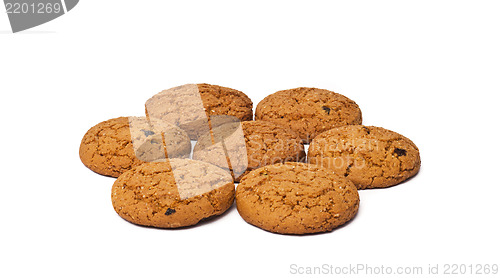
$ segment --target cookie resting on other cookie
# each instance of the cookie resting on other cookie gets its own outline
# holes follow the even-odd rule
[[[308,162],[328,168],[349,179],[360,189],[389,187],[402,182],[417,174],[420,168],[421,161],[418,148],[411,140],[395,132],[380,127],[356,125],[351,125],[332,129],[317,136],[312,142],[308,150]]]
[[[148,99],[145,105],[146,109],[146,114],[148,118],[156,118],[168,123],[176,125],[186,131],[192,140],[196,140],[201,135],[207,132],[212,128],[225,123],[225,121],[215,121],[213,118],[209,124],[209,117],[216,115],[223,115],[232,117],[241,121],[253,120],[253,103],[247,95],[240,91],[233,89],[216,85],[206,84],[187,84],[163,91]]]

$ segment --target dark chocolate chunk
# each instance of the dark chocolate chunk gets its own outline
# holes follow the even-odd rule
[[[330,108],[326,106],[322,106],[322,109],[328,113],[329,114],[330,114],[331,108]]]
[[[350,164],[347,168],[345,173],[344,174],[345,178],[346,177],[350,174],[350,169],[351,171],[352,164]]]
[[[176,210],[171,208],[168,208],[166,212],[165,211],[165,215],[167,215],[167,216],[172,214],[176,212]]]
[[[395,148],[394,153],[395,154],[398,156],[405,156],[407,152],[405,149]]]
[[[370,129],[366,127],[363,127],[363,129],[367,132],[365,133],[370,134]]]
[[[146,136],[154,135],[156,133],[154,132],[149,130],[141,129],[141,130],[144,134]]]

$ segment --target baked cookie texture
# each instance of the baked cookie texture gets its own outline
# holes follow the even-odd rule
[[[290,128],[298,133],[305,143],[309,143],[314,137],[320,133],[335,127],[346,125],[362,124],[362,114],[360,109],[355,102],[344,96],[328,90],[313,88],[300,87],[293,89],[279,91],[264,98],[256,107],[255,119],[270,121]]]
[[[253,103],[247,95],[240,91],[225,87],[203,83],[204,84],[197,84],[205,109],[208,115],[226,115],[233,116],[243,121],[248,121],[253,119]]]
[[[238,212],[246,222],[271,232],[283,234],[304,234],[324,232],[330,231],[352,219],[358,211],[359,205],[359,196],[356,188],[352,182],[341,176],[334,174],[329,170],[320,166],[303,163],[290,162],[283,164],[278,164],[262,167],[252,171],[242,179],[236,190],[236,201]]]
[[[176,126],[158,122],[150,122],[144,117],[119,117],[102,122],[89,129],[82,139],[79,151],[80,158],[84,165],[93,171],[100,174],[113,177],[117,177],[126,171],[145,162],[160,160],[164,160],[168,157],[173,158],[179,158],[188,157],[191,150],[191,146],[189,138],[185,132]]]
[[[213,121],[209,124],[209,117],[215,115],[224,115],[232,117],[242,121],[253,120],[253,103],[247,95],[240,91],[233,89],[216,85],[206,84],[189,84],[165,90],[164,90],[146,101],[146,114],[148,118],[156,118],[161,120],[178,126],[187,132],[191,139],[195,140],[201,135],[209,131],[211,126],[212,128],[228,122],[228,121]],[[235,120],[229,120],[230,122]]]
[[[193,159],[204,161],[218,166],[224,168],[230,168],[237,183],[244,175],[252,170],[263,166],[277,163],[305,161],[306,156],[303,143],[298,134],[286,127],[267,121],[246,121],[227,124],[214,128],[211,132],[200,137],[193,150]]]
[[[233,204],[235,191],[234,184],[229,173],[217,167],[207,163],[186,159],[171,159],[166,162],[157,162],[145,163],[126,172],[119,177],[113,185],[111,198],[114,209],[123,219],[139,225],[163,228],[171,228],[191,226],[206,218],[222,214]]]
[[[317,136],[312,142],[308,150],[308,163],[315,164],[331,169],[336,173],[350,179],[359,189],[374,188],[382,188],[395,185],[417,174],[420,168],[421,162],[418,148],[411,140],[395,132],[380,127],[356,125],[350,125],[332,129]]]

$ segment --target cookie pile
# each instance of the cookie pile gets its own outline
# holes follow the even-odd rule
[[[112,203],[115,210],[125,220],[140,225],[164,228],[172,228],[189,226],[223,213],[236,201],[237,211],[246,222],[268,231],[283,234],[305,234],[327,232],[350,221],[359,209],[359,189],[392,187],[417,174],[420,167],[419,149],[411,140],[397,133],[380,127],[362,126],[362,112],[355,102],[344,96],[327,90],[314,88],[301,88],[279,91],[264,98],[257,106],[253,120],[253,103],[247,95],[234,89],[208,84],[189,84],[160,92],[146,101],[146,117],[119,117],[102,122],[89,129],[81,141],[80,156],[82,163],[96,173],[117,178],[112,187]],[[197,142],[191,154],[191,140]],[[303,144],[309,144],[307,155]],[[235,191],[234,182],[240,182]]]

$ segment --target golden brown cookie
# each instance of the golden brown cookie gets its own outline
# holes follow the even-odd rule
[[[200,221],[209,217],[222,214],[232,205],[235,191],[231,176],[228,172],[208,163],[186,159],[171,159],[166,162],[157,162],[145,163],[122,174],[114,183],[112,189],[112,203],[115,210],[121,217],[128,221],[139,225],[163,228],[174,228],[194,225]]]
[[[266,121],[245,121],[240,123],[239,122],[227,124],[214,128],[211,133],[206,134],[200,137],[193,151],[193,159],[204,161],[226,169],[230,167],[234,174],[235,180],[238,183],[242,176],[252,170],[267,165],[288,162],[305,161],[305,153],[303,144],[297,133],[288,128]],[[212,135],[215,141],[212,144]]]
[[[351,180],[359,189],[388,187],[399,183],[417,174],[420,168],[420,157],[418,148],[411,140],[395,132],[380,127],[356,125],[351,125],[332,129],[317,136],[312,142],[308,150],[308,162],[332,169],[336,173],[344,176]]]
[[[201,135],[209,131],[209,117],[213,115],[224,115],[231,116],[242,121],[253,120],[253,103],[247,95],[240,91],[233,89],[216,85],[204,84],[189,84],[162,91],[146,101],[146,115],[150,118],[156,118],[169,123],[177,125],[186,131],[191,139],[195,140]],[[215,121],[210,125],[213,127],[225,123]]]
[[[238,212],[246,222],[268,231],[283,234],[306,234],[330,231],[352,219],[358,211],[359,203],[358,193],[352,182],[341,176],[334,174],[326,168],[311,164],[290,162],[289,163],[266,166],[252,171],[243,178],[236,191],[236,200]]]
[[[208,115],[226,115],[233,116],[243,121],[248,121],[253,119],[253,103],[247,95],[240,91],[225,87],[203,83],[204,84],[197,84],[205,109]]]
[[[144,117],[119,117],[102,122],[89,129],[82,139],[79,152],[82,163],[93,171],[100,174],[109,176],[116,177],[133,167],[149,161],[163,160],[167,157],[173,158],[178,157],[188,157],[190,153],[191,147],[190,141],[186,133],[178,127],[172,125],[156,122],[154,126]]]
[[[356,103],[343,95],[322,89],[301,87],[287,90],[279,91],[264,98],[256,107],[255,119],[270,121],[290,128],[298,133],[304,142],[308,143],[317,135],[322,132],[338,126],[357,124],[361,124],[362,120],[362,116],[361,111]]]

